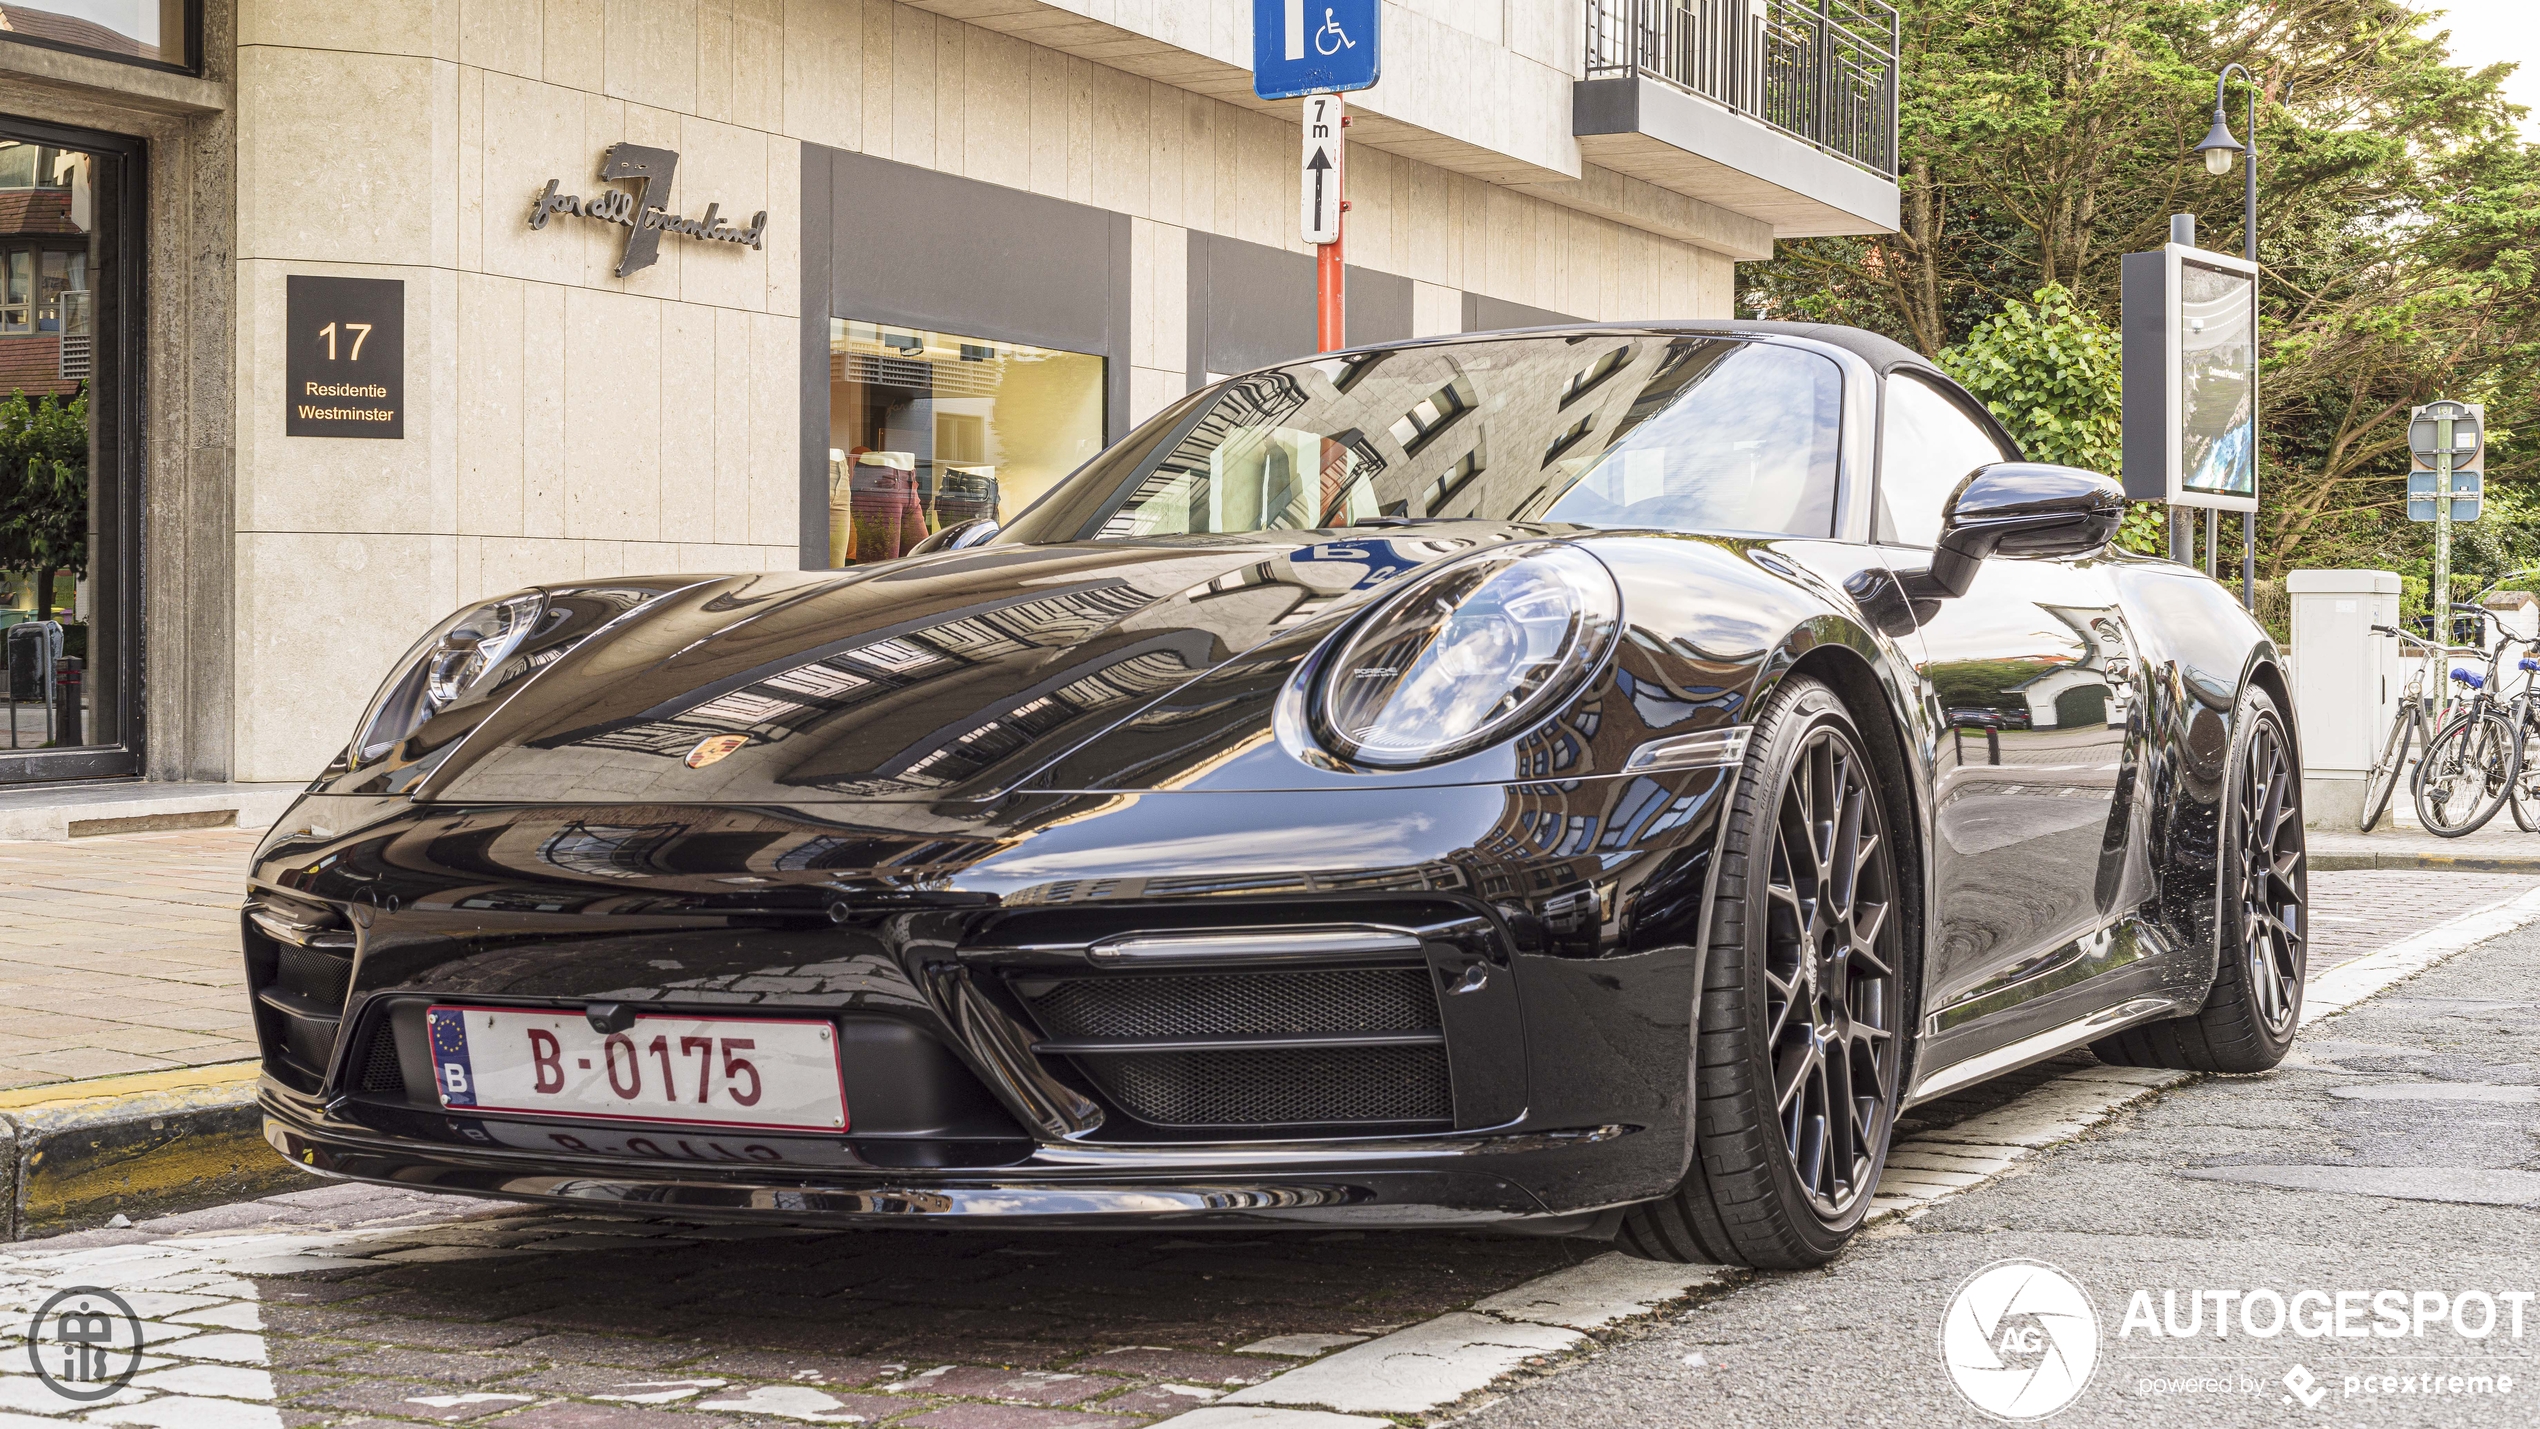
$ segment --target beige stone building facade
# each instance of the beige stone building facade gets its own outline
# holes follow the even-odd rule
[[[0,34],[0,141],[48,146],[68,205],[90,204],[93,299],[57,297],[56,329],[93,326],[91,561],[56,623],[85,636],[86,723],[40,758],[0,749],[0,781],[100,777],[247,782],[303,780],[340,744],[378,676],[420,631],[462,603],[549,579],[670,570],[770,569],[874,558],[949,511],[1008,507],[1200,382],[1310,345],[1311,263],[1297,226],[1297,104],[1251,97],[1252,0],[155,0],[59,5],[108,17],[42,42]],[[1735,262],[1769,256],[1776,238],[1893,226],[1892,153],[1819,115],[1812,126],[1770,106],[1772,0],[1734,5],[1755,38],[1707,70],[1648,38],[1685,0],[1411,0],[1383,5],[1385,80],[1353,98],[1347,178],[1351,339],[1426,336],[1533,322],[1730,315]],[[395,340],[397,434],[310,435],[312,392],[359,404],[372,377],[313,378],[319,296],[398,303],[391,320],[338,318],[335,339]],[[631,229],[607,213],[653,209],[695,221],[629,272]],[[1036,447],[1023,418],[1068,436]]]

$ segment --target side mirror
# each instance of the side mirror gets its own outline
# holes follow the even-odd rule
[[[2037,557],[2083,555],[2106,546],[2122,524],[2125,503],[2122,488],[2109,477],[2081,469],[2035,463],[1999,463],[1978,468],[1960,486],[1944,510],[1943,525],[1926,582],[1932,594],[1954,597],[1966,593],[1982,560],[1994,555]]]
[[[978,517],[967,521],[944,527],[912,546],[906,554],[917,555],[965,548],[979,544],[995,536],[1001,528],[995,518]]]

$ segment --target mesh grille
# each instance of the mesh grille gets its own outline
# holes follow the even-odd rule
[[[349,988],[352,967],[348,958],[311,949],[282,945],[280,949],[275,985],[278,990],[304,997],[324,1007],[341,1009]]]
[[[394,1034],[390,1027],[383,1021],[371,1035],[359,1077],[361,1092],[404,1095],[406,1088]]]
[[[1429,1030],[1439,1027],[1437,1002],[1426,967],[1194,975],[1133,974],[1065,981],[1031,999],[1032,1012],[1053,1037],[1171,1037]]]
[[[1084,1058],[1080,1062],[1116,1104],[1148,1123],[1168,1127],[1262,1126],[1349,1122],[1448,1121],[1454,1112],[1445,1050],[1436,1046],[1272,1049],[1236,1052],[1164,1053]]]
[[[278,1019],[285,1048],[291,1056],[313,1072],[323,1073],[332,1055],[337,1024],[329,1022],[304,1022],[297,1018],[282,1017]]]

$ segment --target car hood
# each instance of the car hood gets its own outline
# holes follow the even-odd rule
[[[557,802],[800,803],[993,798],[1248,651],[1329,627],[1404,570],[1547,530],[1478,522],[1420,526],[1348,541],[1324,532],[1280,532],[1024,547],[983,546],[849,570],[712,577],[679,586],[585,640],[481,717],[411,792],[419,800],[474,803]]]

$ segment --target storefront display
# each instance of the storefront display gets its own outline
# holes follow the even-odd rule
[[[1105,361],[1099,356],[837,318],[832,324],[828,564],[842,566],[896,558],[937,529],[984,515],[1006,521],[1101,448],[1104,434]]]

